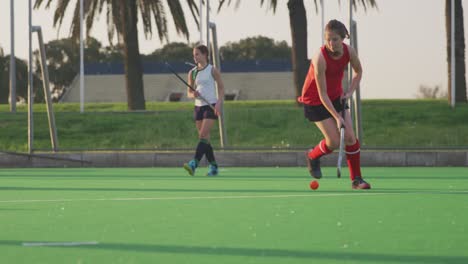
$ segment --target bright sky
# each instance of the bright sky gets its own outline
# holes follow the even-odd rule
[[[445,25],[444,11],[445,7],[445,0],[376,0],[380,9],[364,12],[362,8],[353,14],[358,26],[358,50],[364,71],[361,87],[363,98],[414,98],[421,84],[432,87],[438,85],[445,91],[447,87],[447,75]],[[268,36],[276,40],[285,40],[291,45],[288,11],[285,1],[280,1],[275,14],[265,5],[261,8],[260,1],[250,0],[242,0],[238,10],[233,6],[225,7],[219,14],[213,11],[210,15],[212,21],[216,22],[218,29],[218,41],[220,46],[227,42],[258,35]],[[42,9],[33,11],[33,24],[42,26],[45,41],[69,36],[70,20],[75,1],[70,6],[63,26],[59,31],[52,26],[53,12],[57,1],[53,1],[51,10]],[[18,57],[27,58],[28,43],[27,38],[28,12],[28,0],[15,0],[15,34],[16,39],[15,50]],[[315,13],[315,7],[312,0],[305,0],[308,18],[309,59],[321,44],[321,25],[320,14]],[[0,0],[2,7],[0,11],[0,44],[6,54],[10,54],[10,0]],[[338,19],[348,24],[348,0],[325,0],[325,20]],[[104,45],[108,45],[105,18],[103,13],[90,35],[99,39]],[[144,34],[140,33],[140,49],[142,53],[148,53],[162,46],[156,33],[152,40],[146,40]],[[200,35],[188,9],[186,13],[191,34],[190,42],[198,41]],[[176,35],[172,21],[168,21],[171,41],[186,41],[181,37]],[[468,0],[462,0],[464,8],[465,28],[465,39],[467,39],[468,21]],[[217,5],[217,1],[211,1],[212,5]],[[37,49],[37,41],[35,37],[34,44]]]

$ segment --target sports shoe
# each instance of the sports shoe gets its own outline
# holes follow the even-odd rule
[[[355,178],[352,183],[352,189],[371,189],[371,188],[370,184],[363,180],[362,177],[355,177]]]
[[[306,157],[306,161],[310,175],[315,178],[318,179],[322,178],[322,174],[320,166],[320,159],[310,159],[308,154],[309,152],[308,150],[305,155]]]
[[[184,169],[188,172],[190,176],[194,176],[195,171],[197,167],[197,165],[195,160],[192,160],[187,163],[185,163],[183,167],[184,167]]]
[[[218,167],[214,165],[210,164],[209,166],[209,170],[206,176],[217,176],[218,174]]]

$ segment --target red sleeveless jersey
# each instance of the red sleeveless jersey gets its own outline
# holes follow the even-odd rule
[[[322,54],[326,62],[326,71],[325,73],[326,77],[327,93],[331,101],[338,99],[343,93],[342,82],[345,67],[349,63],[350,59],[349,53],[347,45],[343,43],[343,55],[338,59],[334,59],[330,57],[326,50],[325,46],[322,46],[321,49]],[[303,86],[302,92],[302,96],[298,98],[298,101],[304,104],[314,106],[322,104],[318,91],[318,87],[316,81],[313,63],[311,63],[310,67]]]

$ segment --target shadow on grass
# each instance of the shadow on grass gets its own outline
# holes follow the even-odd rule
[[[82,174],[76,175],[45,173],[36,173],[16,175],[13,170],[10,174],[4,171],[0,171],[0,178],[19,179],[38,179],[42,178],[49,179],[61,179],[82,180],[97,179],[104,180],[108,179],[139,180],[172,180],[177,181],[191,179],[230,180],[254,181],[259,180],[265,181],[276,180],[301,179],[313,179],[305,169],[303,173],[294,172],[290,174],[286,173],[276,174],[268,174],[264,172],[257,172],[256,175],[249,175],[250,172],[236,172],[233,170],[226,172],[221,171],[219,176],[215,177],[205,177],[207,171],[203,167],[194,177],[186,175],[185,171],[166,173],[162,174],[156,172],[153,174],[144,173],[143,176],[141,173],[122,175],[122,172],[116,173],[100,173],[96,171],[89,172],[81,170]],[[391,181],[398,180],[422,181],[433,180],[468,180],[468,175],[436,175],[403,175],[386,173],[384,176],[376,175],[369,173],[366,178],[372,180],[387,180]],[[324,180],[337,180],[335,173],[325,173]],[[349,177],[343,174],[343,179],[345,180]]]
[[[411,180],[409,181],[417,180],[417,181],[421,180],[425,181],[430,180],[468,180],[468,175],[464,176],[447,176],[443,175],[433,176],[410,176],[412,175],[403,176],[399,175],[399,176],[390,175],[382,177],[369,175],[366,179],[370,179],[389,180]]]
[[[37,211],[37,209],[33,209],[21,208],[0,208],[0,211]]]
[[[117,192],[174,192],[197,193],[201,193],[205,192],[212,193],[310,193],[310,190],[282,190],[260,189],[191,189],[169,188],[165,189],[161,188],[87,188],[53,187],[40,187],[6,186],[0,186],[0,191],[94,191]]]
[[[316,260],[358,261],[374,263],[385,262],[410,263],[468,263],[468,256],[442,256],[420,255],[405,255],[352,252],[329,252],[280,249],[231,247],[203,246],[164,245],[152,244],[105,243],[100,243],[95,245],[66,246],[66,248],[79,248],[85,250],[103,250],[122,251],[150,253],[165,253],[195,255],[205,255],[209,257],[224,256],[242,256],[247,257],[305,259]],[[31,243],[31,241],[0,240],[0,246],[16,246],[21,247],[23,242]],[[40,243],[46,241],[36,241]],[[47,241],[52,243],[57,241]]]
[[[19,179],[37,179],[41,178],[60,179],[68,179],[77,180],[81,179],[85,180],[94,179],[98,179],[103,180],[107,179],[111,180],[115,179],[136,180],[140,179],[149,180],[185,180],[194,178],[201,179],[220,180],[225,179],[234,180],[276,180],[299,179],[312,179],[311,177],[305,174],[303,175],[265,175],[257,176],[243,175],[236,176],[226,175],[222,175],[215,177],[206,177],[205,175],[207,171],[203,171],[199,173],[197,172],[196,176],[180,175],[181,174],[173,175],[135,175],[137,176],[129,175],[97,175],[93,174],[89,175],[39,175],[32,174],[28,175],[0,175],[0,178]]]

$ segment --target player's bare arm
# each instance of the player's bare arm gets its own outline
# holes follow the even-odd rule
[[[344,98],[348,98],[351,97],[355,90],[358,89],[362,76],[362,72],[363,72],[361,64],[358,56],[357,53],[353,47],[348,45],[348,49],[350,56],[350,64],[353,71],[353,75],[350,88],[344,95]]]
[[[215,106],[215,110],[217,115],[219,115],[221,111],[221,107],[224,99],[224,84],[221,78],[221,75],[218,69],[214,67],[212,69],[212,73],[213,77],[215,80],[217,85],[218,95],[218,100]]]
[[[187,97],[190,98],[194,98],[198,97],[198,92],[194,91],[188,87],[187,88]],[[193,70],[190,70],[187,77],[188,83],[191,87],[196,88],[194,85],[193,79],[192,78],[192,74]]]

